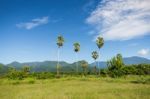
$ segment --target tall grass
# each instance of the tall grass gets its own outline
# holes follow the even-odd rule
[[[0,99],[149,99],[150,97],[150,84],[136,83],[132,83],[132,81],[137,81],[135,80],[141,79],[141,77],[133,76],[118,78],[101,77],[95,78],[97,77],[65,77],[58,79],[53,79],[37,80],[32,78],[28,78],[24,80],[19,80],[19,82],[20,83],[14,84],[13,83],[13,82],[17,82],[18,80],[16,80],[0,79]],[[150,77],[150,76],[143,76],[142,79],[149,79]],[[35,82],[31,84],[32,81]]]

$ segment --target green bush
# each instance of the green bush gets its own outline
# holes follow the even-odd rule
[[[108,70],[106,69],[101,69],[100,71],[100,75],[104,77],[106,77],[108,73]]]
[[[20,80],[22,80],[24,77],[24,75],[22,71],[11,71],[13,72],[9,72],[7,76],[9,79]]]
[[[30,84],[34,84],[35,82],[35,80],[33,79],[31,79],[27,82]]]
[[[17,80],[15,79],[21,80],[29,76],[29,68],[27,67],[25,67],[21,70],[17,70],[14,68],[9,68],[9,70],[7,76],[10,80],[11,79]]]
[[[49,72],[42,72],[40,73],[36,73],[34,74],[37,79],[43,79],[54,78],[55,76],[55,75]]]

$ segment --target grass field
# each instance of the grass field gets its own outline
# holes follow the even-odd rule
[[[145,84],[141,83],[139,79],[150,79],[150,77],[148,76],[144,77],[130,76],[132,77],[120,78],[116,78],[102,77],[98,78],[94,77],[77,77],[68,77],[57,79],[56,79],[36,80],[32,78],[28,78],[24,80],[18,81],[20,80],[9,80],[5,78],[6,79],[0,79],[0,99],[150,99],[150,85],[149,83]]]

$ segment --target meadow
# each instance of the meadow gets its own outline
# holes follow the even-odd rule
[[[0,98],[3,99],[150,99],[150,76],[126,76],[118,78],[102,77],[95,77],[91,75],[90,75],[86,77],[64,76],[66,77],[48,79],[44,79],[40,80],[33,78],[26,78],[23,80],[12,80],[5,78],[1,78],[0,81]]]

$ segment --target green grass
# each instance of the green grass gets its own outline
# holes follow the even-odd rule
[[[150,76],[139,77],[137,76],[132,76],[120,78],[111,78],[107,77],[101,78],[103,77],[98,78],[91,76],[87,76],[89,77],[68,77],[57,79],[53,79],[37,80],[32,78],[28,78],[24,80],[16,80],[0,79],[0,99],[150,99],[150,84],[148,83],[134,83],[134,82],[145,79],[150,79]]]

